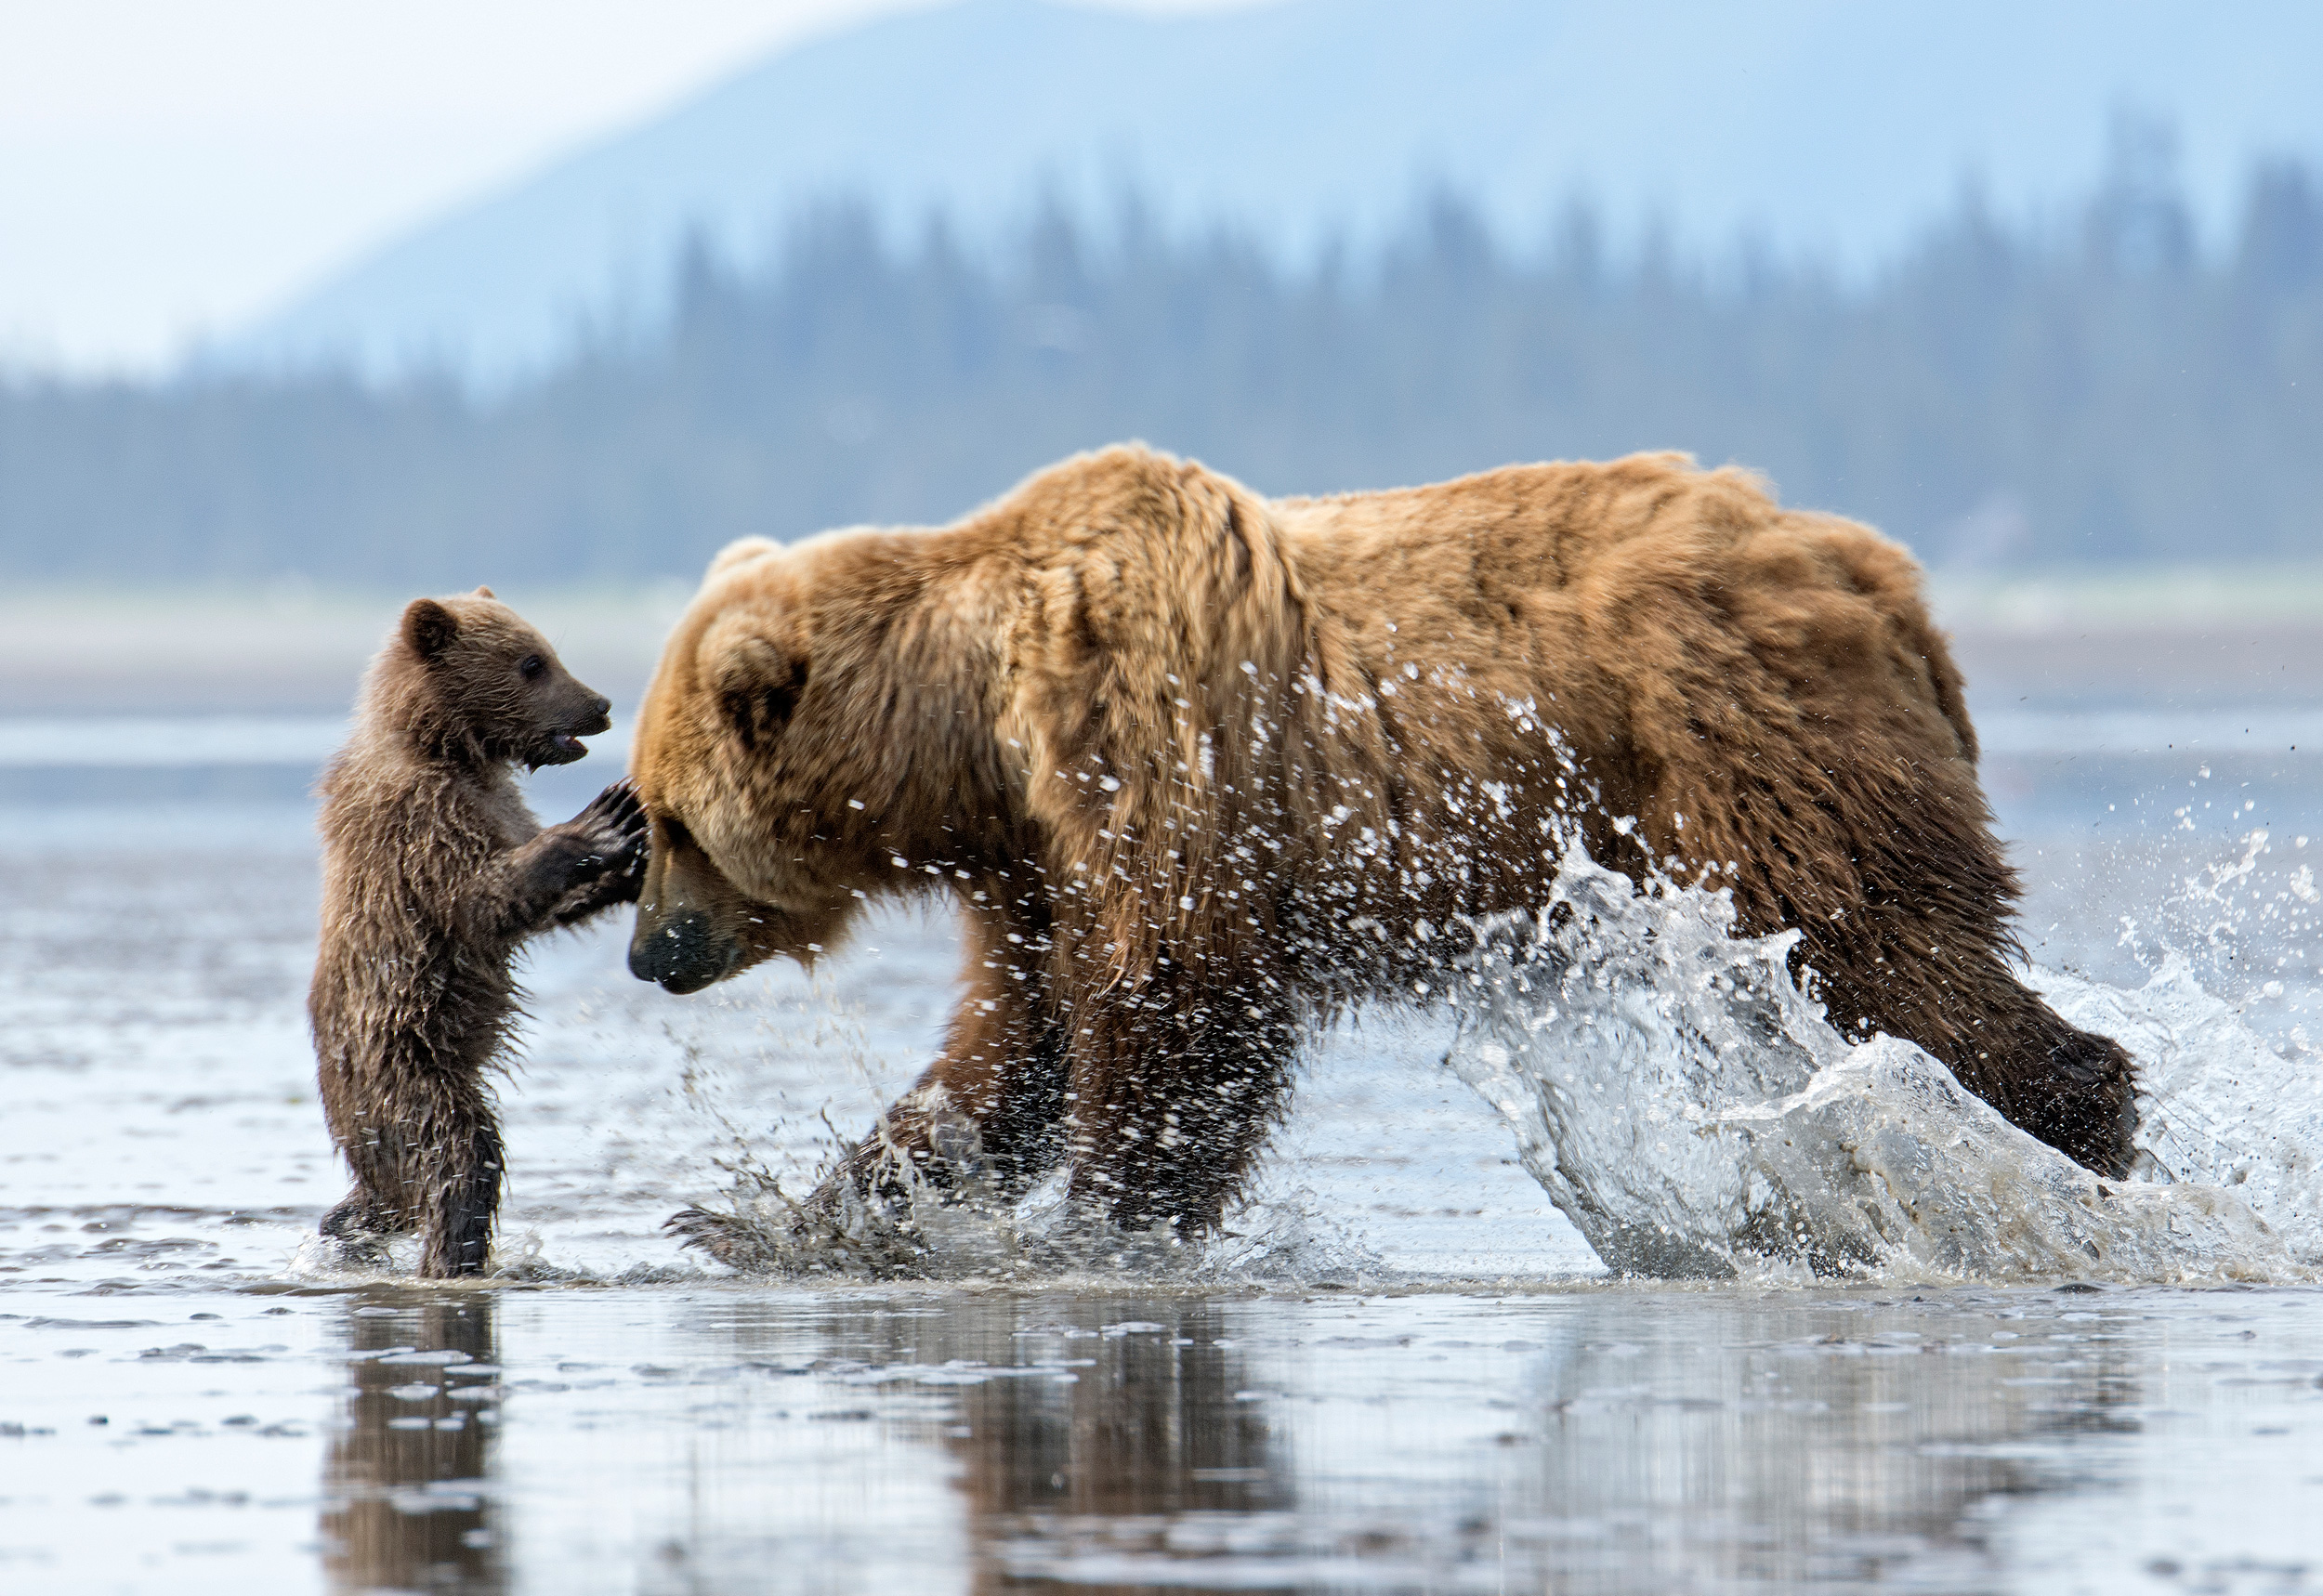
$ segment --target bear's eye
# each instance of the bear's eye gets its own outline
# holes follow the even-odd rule
[[[527,680],[534,679],[542,674],[545,667],[544,660],[539,655],[528,655],[518,666],[520,675]]]

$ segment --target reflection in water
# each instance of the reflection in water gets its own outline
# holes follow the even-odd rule
[[[2251,1360],[2242,1324],[2191,1295],[1962,1290],[1923,1302],[1862,1293],[1610,1290],[1513,1298],[1221,1298],[1078,1290],[908,1294],[707,1292],[642,1315],[627,1292],[533,1296],[493,1301],[384,1296],[347,1311],[352,1397],[327,1466],[326,1554],[337,1589],[503,1590],[516,1558],[505,1516],[516,1512],[527,1589],[636,1590],[643,1596],[735,1590],[1553,1589],[1573,1591],[2001,1588],[2022,1568],[2025,1525],[2105,1514],[2141,1472],[2184,1457],[2186,1393],[2166,1392],[2171,1356],[2196,1346],[2229,1351],[2233,1383],[2322,1405],[2323,1356],[2283,1368]],[[2252,1445],[2296,1447],[2296,1433],[2242,1419],[2218,1432],[2236,1469]],[[484,1416],[508,1389],[506,1456]],[[491,1475],[520,1465],[526,1489],[511,1498]]]
[[[1054,1551],[1102,1545],[1112,1556],[1173,1563],[1205,1550],[1187,1526],[1254,1513],[1287,1513],[1294,1507],[1288,1469],[1257,1401],[1237,1399],[1251,1384],[1241,1353],[1230,1345],[1215,1304],[1143,1304],[1153,1316],[1106,1336],[1103,1315],[1077,1314],[1073,1324],[1027,1315],[1013,1336],[1022,1358],[1074,1363],[1073,1380],[1010,1379],[965,1389],[950,1445],[965,1465],[958,1483],[969,1508],[968,1532],[978,1589],[1012,1589],[1027,1557],[1044,1562]],[[1117,1588],[1101,1578],[1083,1583],[1090,1590]]]
[[[344,1425],[331,1440],[324,1465],[322,1536],[333,1589],[345,1591],[501,1592],[507,1588],[507,1566],[488,1491],[489,1457],[497,1421],[495,1299],[479,1293],[444,1300],[348,1299],[346,1335],[349,1379]]]
[[[1619,1297],[1538,1302],[1519,1311],[1536,1339],[1481,1341],[1437,1333],[1382,1303],[1347,1327],[1285,1304],[1069,1299],[995,1301],[929,1315],[839,1316],[823,1326],[825,1345],[874,1367],[1071,1366],[1072,1380],[1028,1375],[959,1386],[946,1436],[965,1511],[965,1555],[978,1590],[1334,1587],[1348,1580],[1420,1588],[1517,1579],[1564,1589],[1790,1589],[1810,1584],[1983,1586],[2000,1576],[1988,1534],[2005,1507],[2048,1492],[2102,1488],[2090,1449],[2137,1432],[2138,1365],[2121,1352],[2063,1330],[2026,1347],[2003,1327],[2021,1318],[1950,1314],[1936,1327],[1902,1305],[1779,1303],[1763,1314]]]
[[[1931,1337],[1902,1315],[1868,1324],[1862,1312],[1773,1312],[1727,1317],[1716,1328],[1727,1344],[1707,1349],[1676,1326],[1627,1317],[1609,1304],[1578,1315],[1562,1346],[1529,1372],[1541,1472],[1529,1493],[1506,1504],[1501,1533],[1544,1570],[1620,1569],[1619,1588],[1791,1589],[1806,1583],[1975,1589],[2001,1578],[1988,1536],[2001,1508],[2036,1495],[2093,1485],[2088,1460],[2069,1455],[2074,1441],[2135,1433],[2139,1388],[2133,1361],[2117,1352],[2058,1358],[2049,1347],[2015,1349],[2002,1320],[1949,1319]]]
[[[1216,1302],[1033,1298],[965,1302],[938,1315],[906,1316],[877,1310],[838,1314],[820,1328],[836,1367],[915,1367],[950,1385],[955,1403],[938,1428],[958,1469],[952,1479],[965,1505],[965,1547],[977,1590],[1012,1589],[1020,1553],[1097,1539],[1131,1555],[1171,1559],[1171,1526],[1207,1518],[1290,1510],[1289,1472],[1260,1406],[1236,1398],[1249,1384],[1242,1356],[1224,1329],[1227,1306]],[[1109,1586],[1083,1579],[1077,1588],[1098,1590]]]

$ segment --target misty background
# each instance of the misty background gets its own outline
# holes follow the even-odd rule
[[[0,361],[0,580],[23,592],[120,587],[406,592],[506,582],[541,590],[688,580],[727,539],[858,523],[948,521],[1057,456],[1128,437],[1201,459],[1274,494],[1386,487],[1526,460],[1675,449],[1766,472],[1787,500],[1873,521],[1948,576],[2311,563],[2323,498],[2323,20],[2303,7],[2247,5],[2219,28],[2171,5],[1965,6],[1944,15],[1782,0],[1747,14],[1687,0],[1629,7],[1304,0],[1170,15],[1001,0],[863,14],[399,230],[267,307],[139,364],[24,355]]]
[[[2058,226],[2011,225],[1968,195],[1866,282],[1849,284],[1816,260],[1686,255],[1653,241],[1617,241],[1587,203],[1567,206],[1545,250],[1519,252],[1454,190],[1415,197],[1409,218],[1375,248],[1286,266],[1240,231],[1180,240],[1158,230],[1132,190],[1098,218],[1049,208],[988,257],[964,249],[942,216],[900,245],[885,239],[865,203],[833,200],[794,219],[774,265],[750,269],[696,236],[670,260],[670,313],[649,331],[583,331],[566,360],[500,393],[477,394],[449,372],[369,383],[348,374],[190,375],[161,383],[18,380],[0,398],[0,553],[9,575],[55,582],[306,579],[338,585],[447,589],[512,572],[578,582],[691,574],[727,539],[864,522],[941,522],[1070,451],[1139,437],[1282,494],[1391,486],[1522,461],[1673,448],[1765,470],[1791,501],[1872,519],[1943,569],[2302,557],[2313,552],[2323,473],[2323,182],[2296,157],[2255,164],[2232,235],[2206,252],[2171,180],[2169,128],[2123,115],[2105,177]]]

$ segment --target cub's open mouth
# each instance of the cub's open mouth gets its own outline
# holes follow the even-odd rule
[[[552,743],[558,752],[575,759],[584,756],[587,751],[580,738],[572,734],[560,732],[554,735]]]

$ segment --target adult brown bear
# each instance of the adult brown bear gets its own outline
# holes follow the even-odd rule
[[[1063,463],[948,530],[842,531],[787,548],[750,540],[722,552],[669,644],[639,719],[633,770],[653,830],[630,966],[641,977],[690,992],[777,953],[811,962],[876,897],[943,896],[961,910],[967,985],[941,1056],[833,1179],[872,1189],[899,1154],[943,1180],[945,1125],[973,1120],[987,1170],[1009,1191],[1069,1159],[1072,1192],[1128,1224],[1214,1225],[1284,1102],[1291,1063],[1319,1014],[1440,981],[1446,926],[1540,902],[1565,845],[1640,876],[1654,865],[1732,889],[1745,931],[1795,927],[1835,1024],[1911,1039],[2021,1127],[2102,1172],[2125,1171],[2133,1122],[2132,1066],[2120,1049],[2059,1020],[2010,971],[2015,877],[1991,832],[1960,681],[1904,551],[1848,520],[1779,508],[1754,477],[1668,455],[1506,468],[1434,487],[1315,500],[1267,500],[1198,464],[1121,447]]]

